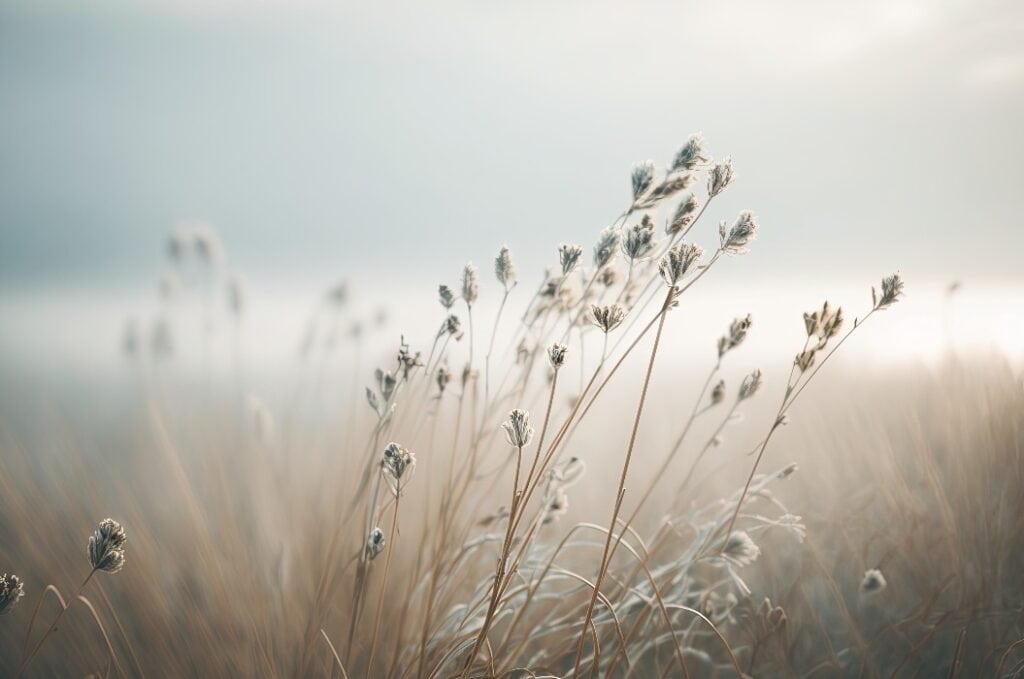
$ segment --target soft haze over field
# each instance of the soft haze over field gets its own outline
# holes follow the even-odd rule
[[[486,263],[504,241],[534,278],[554,259],[554,239],[574,238],[585,244],[627,204],[629,165],[650,155],[660,162],[693,131],[703,131],[713,154],[734,156],[740,181],[709,216],[717,221],[749,207],[759,214],[765,232],[747,264],[728,274],[803,293],[801,306],[898,269],[910,283],[911,299],[928,299],[901,342],[914,348],[942,312],[942,291],[951,280],[963,280],[973,315],[959,320],[974,341],[989,338],[1012,353],[1024,343],[1024,282],[1019,272],[1024,228],[1024,136],[1016,132],[1024,112],[1024,8],[1014,2],[714,3],[589,4],[586,14],[546,3],[409,3],[219,2],[3,2],[0,7],[0,309],[6,352],[29,352],[59,328],[93,336],[95,347],[110,345],[128,311],[146,311],[132,295],[151,290],[162,266],[162,239],[181,220],[202,219],[216,226],[227,246],[230,266],[245,273],[255,289],[279,298],[253,310],[269,324],[312,299],[338,277],[349,277],[363,296],[379,285],[411,291],[424,301],[469,258]]]

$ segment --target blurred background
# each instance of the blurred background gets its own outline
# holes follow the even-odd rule
[[[716,204],[697,240],[713,240],[713,224],[748,208],[758,213],[763,232],[752,253],[692,302],[715,330],[733,316],[752,311],[758,322],[758,347],[769,353],[798,342],[802,330],[794,314],[829,298],[856,313],[867,304],[867,286],[894,270],[908,281],[907,305],[849,349],[878,361],[931,360],[949,350],[1003,354],[1018,363],[1024,353],[1024,277],[1021,273],[1024,87],[1024,6],[991,0],[827,2],[589,3],[585,13],[567,4],[255,2],[22,2],[2,0],[0,14],[0,368],[7,384],[40,366],[65,374],[107,372],[119,359],[121,336],[130,317],[145,328],[160,314],[159,288],[175,285],[164,245],[174,228],[206,224],[221,236],[227,273],[245,284],[245,356],[260,367],[289,369],[309,315],[329,287],[347,280],[352,310],[372,329],[389,308],[388,350],[402,332],[431,339],[436,322],[436,284],[454,281],[464,261],[475,260],[487,274],[500,244],[509,243],[531,292],[562,240],[589,245],[628,203],[630,164],[650,158],[663,165],[691,132],[701,132],[715,158],[733,156],[738,182]],[[486,275],[482,304],[496,304],[494,288]]]

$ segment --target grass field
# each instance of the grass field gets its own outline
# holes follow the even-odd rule
[[[220,271],[216,235],[205,231],[175,233],[168,258],[199,300],[196,316],[126,330],[122,380],[66,382],[59,401],[38,401],[7,391],[0,414],[0,572],[7,572],[0,623],[0,672],[3,676],[558,677],[842,677],[1024,676],[1024,389],[1017,369],[993,353],[873,369],[842,359],[848,344],[875,330],[875,315],[900,314],[903,281],[868,277],[861,299],[790,313],[805,339],[764,372],[733,358],[757,337],[758,320],[739,315],[701,355],[681,356],[670,345],[688,326],[674,321],[691,296],[714,286],[716,266],[757,246],[754,214],[720,215],[713,200],[733,181],[730,163],[710,161],[694,136],[662,172],[643,164],[634,169],[632,203],[588,248],[563,244],[545,276],[521,277],[507,248],[480,270],[470,264],[440,296],[433,328],[401,327],[402,299],[390,304],[400,326],[385,348],[367,346],[346,315],[346,290],[332,289],[318,306],[293,371],[268,394],[252,397],[230,352],[205,355],[185,370],[175,323],[193,322],[229,338],[245,306],[241,290]]]

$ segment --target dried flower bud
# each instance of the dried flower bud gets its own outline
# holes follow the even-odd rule
[[[694,181],[694,176],[688,173],[686,174],[672,174],[640,200],[634,204],[634,209],[648,209],[656,206],[661,201],[674,195],[683,190],[687,189]]]
[[[439,299],[442,306],[446,309],[450,309],[454,304],[456,299],[454,294],[449,286],[442,283],[439,287]]]
[[[725,221],[720,223],[719,229],[721,250],[731,254],[741,254],[747,252],[747,245],[755,239],[758,226],[754,214],[749,211],[742,211],[733,226],[727,231]]]
[[[417,367],[422,367],[421,352],[417,352],[412,354],[409,346],[405,341],[402,335],[399,352],[397,358],[399,369],[402,373],[404,379],[408,380],[410,372]]]
[[[506,291],[516,284],[517,272],[511,257],[510,249],[507,245],[503,245],[500,250],[499,254],[495,260],[495,274],[498,281],[503,286]]]
[[[726,542],[723,552],[724,556],[740,566],[744,566],[750,564],[758,558],[760,554],[760,549],[745,531],[736,531],[731,534]]]
[[[385,371],[378,367],[375,371],[375,376],[378,386],[378,390],[384,402],[388,404],[391,400],[397,386],[397,378],[389,371]]]
[[[441,365],[437,370],[435,380],[440,394],[443,394],[447,386],[450,382],[452,378],[452,374],[446,365]]]
[[[762,385],[762,374],[759,368],[745,377],[742,382],[739,391],[739,401],[745,400],[755,395]]]
[[[659,270],[662,277],[670,287],[675,286],[693,267],[704,254],[702,249],[694,244],[681,243],[672,248],[668,252],[661,260],[659,264]]]
[[[882,310],[887,308],[898,301],[903,294],[904,284],[898,273],[884,278],[881,284],[881,297],[877,296],[874,286],[872,289],[872,296],[873,308],[877,310]]]
[[[16,605],[18,601],[24,594],[24,587],[22,581],[17,575],[4,573],[0,578],[0,615],[7,613]]]
[[[527,446],[532,438],[534,430],[530,423],[529,413],[521,409],[513,409],[509,415],[509,420],[503,423],[502,427],[505,431],[506,439],[511,446],[519,448],[523,448]]]
[[[734,179],[734,172],[732,166],[731,159],[725,159],[724,161],[715,165],[710,172],[707,186],[709,197],[715,197],[727,188],[731,184]]]
[[[462,275],[462,297],[470,308],[476,301],[479,295],[479,276],[475,266],[471,261],[465,265]]]
[[[631,177],[632,183],[632,191],[634,202],[640,198],[650,187],[653,181],[655,170],[654,161],[648,160],[634,164]]]
[[[550,363],[556,371],[563,365],[568,348],[567,346],[559,342],[555,342],[548,348],[548,355]]]
[[[381,463],[382,469],[397,483],[408,473],[410,477],[415,469],[416,460],[414,455],[407,449],[394,442],[390,442],[384,449]]]
[[[606,227],[599,235],[598,240],[593,249],[593,261],[595,268],[600,269],[605,267],[613,261],[618,244],[619,246],[620,235],[618,230],[611,227]]]
[[[752,324],[752,316],[749,314],[742,318],[736,318],[731,323],[727,334],[719,339],[718,344],[718,356],[720,358],[730,350],[740,345],[745,338]]]
[[[581,246],[573,244],[562,244],[559,248],[559,259],[563,275],[567,275],[575,269],[583,250]]]
[[[619,274],[616,269],[609,267],[605,267],[601,272],[598,279],[600,284],[608,289],[618,283],[619,279]]]
[[[124,545],[126,541],[125,532],[121,524],[108,518],[103,520],[90,538],[88,544],[88,554],[90,563],[94,569],[114,573],[122,569],[125,561],[125,554]]]
[[[649,215],[644,215],[641,222],[625,229],[621,245],[623,252],[627,258],[634,261],[646,257],[655,247],[655,224]]]
[[[698,164],[709,160],[703,148],[703,139],[699,133],[695,133],[690,135],[686,143],[676,154],[670,167],[671,171],[688,170],[693,170]]]
[[[711,392],[711,401],[712,405],[716,405],[720,403],[724,400],[726,387],[724,380],[720,379]]]
[[[816,357],[816,348],[811,348],[797,355],[794,360],[795,365],[799,367],[801,372],[804,372],[814,365]]]
[[[556,521],[568,511],[569,505],[568,496],[562,487],[554,487],[545,499],[545,508],[542,523],[545,525]]]
[[[442,324],[437,336],[440,337],[446,334],[450,335],[457,340],[461,340],[464,334],[461,327],[461,323],[459,319],[455,314],[450,314]]]
[[[386,542],[384,532],[379,528],[375,526],[368,537],[365,548],[366,553],[369,559],[373,560],[383,551]]]
[[[699,206],[696,198],[692,193],[689,196],[680,201],[675,210],[672,219],[666,224],[666,233],[672,237],[689,227],[696,215]]]
[[[882,572],[878,569],[868,569],[865,573],[860,586],[860,591],[865,594],[873,594],[884,590],[887,586],[887,582]]]
[[[617,304],[604,306],[592,305],[591,310],[593,324],[600,328],[606,334],[617,327],[623,320],[625,313],[624,309]]]

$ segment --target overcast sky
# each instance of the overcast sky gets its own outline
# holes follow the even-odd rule
[[[732,156],[740,179],[711,217],[729,218],[745,207],[761,217],[763,236],[744,271],[829,276],[869,279],[898,268],[912,278],[977,278],[1020,284],[1019,253],[1024,243],[1024,134],[1024,5],[1015,2],[967,1],[563,3],[105,2],[1,2],[0,20],[0,286],[10,289],[150,281],[161,260],[163,236],[181,219],[204,219],[221,231],[235,266],[261,278],[393,271],[432,281],[471,258],[481,262],[506,241],[526,264],[543,265],[562,239],[586,243],[626,205],[631,162],[649,157],[664,164],[691,131],[702,131],[713,155]]]

